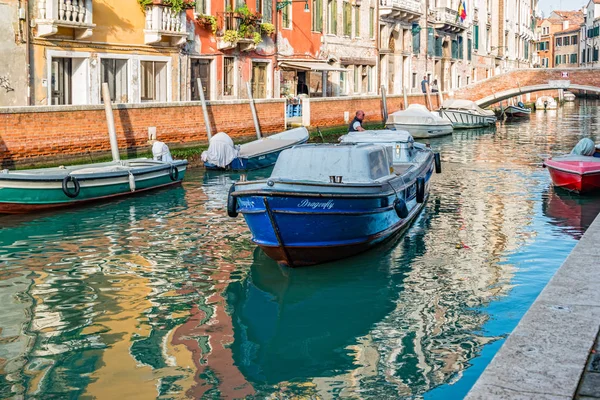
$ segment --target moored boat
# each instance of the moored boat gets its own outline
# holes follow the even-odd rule
[[[429,138],[447,135],[453,133],[453,126],[451,122],[442,118],[436,113],[429,111],[425,106],[417,104],[412,104],[405,110],[397,111],[389,115],[385,127],[400,130],[408,131],[414,138]]]
[[[549,96],[542,96],[537,99],[535,104],[536,108],[536,110],[555,110],[559,107],[556,101],[553,97]]]
[[[600,190],[600,158],[589,156],[571,154],[569,155],[552,158],[545,160],[543,165],[548,168],[554,186],[559,187],[574,192],[582,194]]]
[[[531,109],[525,107],[523,103],[519,101],[518,105],[510,105],[504,109],[504,115],[505,113],[508,118],[520,118],[529,116],[531,113]]]
[[[497,119],[493,111],[480,108],[475,102],[468,100],[462,100],[448,99],[443,102],[439,110],[439,113],[441,117],[451,122],[455,129],[464,129],[485,127],[493,125],[496,123]]]
[[[563,94],[563,98],[565,102],[574,102],[576,97],[574,93],[567,91],[566,90]]]
[[[237,146],[233,142],[229,136],[225,133],[221,132],[212,137],[209,142],[209,149],[202,154],[202,158],[205,168],[216,170],[253,170],[268,167],[275,164],[280,153],[284,150],[308,141],[309,134],[306,128],[301,127],[279,133]]]
[[[295,267],[317,264],[347,257],[363,252],[404,230],[418,214],[428,197],[430,178],[434,168],[434,154],[429,148],[417,148],[410,161],[403,164],[392,164],[392,148],[370,144],[335,145],[322,144],[297,146],[282,152],[270,177],[266,180],[239,182],[232,185],[228,199],[228,215],[233,217],[242,213],[253,235],[253,240],[270,257],[280,263]]]
[[[188,162],[185,160],[169,162],[156,161],[148,159],[135,159],[131,160],[50,168],[9,171],[5,170],[0,172],[0,213],[20,213],[61,207],[78,205],[92,201],[120,196],[181,183],[184,177]]]

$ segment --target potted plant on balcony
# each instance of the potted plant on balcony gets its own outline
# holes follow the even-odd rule
[[[269,36],[273,34],[275,32],[275,28],[273,24],[266,22],[264,22],[260,24],[260,29],[261,33]]]
[[[213,34],[215,34],[217,30],[217,18],[214,16],[201,14],[197,16],[197,20],[200,24],[204,25],[208,28],[209,26]]]

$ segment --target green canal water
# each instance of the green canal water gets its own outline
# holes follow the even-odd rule
[[[596,103],[569,104],[557,111],[536,113],[523,122],[500,124],[495,130],[461,131],[431,143],[443,156],[443,174],[434,176],[430,201],[408,233],[394,242],[357,257],[326,265],[294,270],[280,268],[254,246],[242,218],[230,219],[225,216],[225,200],[230,183],[241,176],[190,170],[182,187],[154,192],[114,202],[32,216],[1,216],[0,226],[0,397],[132,399],[227,398],[291,398],[462,399],[600,210],[600,199],[578,197],[552,189],[547,171],[541,167],[542,156],[569,151],[582,136],[600,141],[600,109]],[[269,174],[265,171],[248,175],[248,180]]]

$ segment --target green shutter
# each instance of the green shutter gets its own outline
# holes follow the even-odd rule
[[[413,54],[419,54],[420,52],[420,30],[413,27]]]
[[[474,38],[475,42],[474,47],[477,51],[479,48],[479,27],[478,25],[474,25]]]
[[[467,55],[468,61],[471,61],[472,59],[472,39],[468,39],[467,44]]]
[[[427,38],[427,53],[429,56],[433,56],[435,52],[435,41],[434,30],[432,27],[428,27],[427,30],[428,37]]]

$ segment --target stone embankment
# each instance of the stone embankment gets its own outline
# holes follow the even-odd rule
[[[468,400],[483,399],[487,400],[500,399],[510,400],[535,399],[547,399],[560,400],[600,398],[600,362],[598,340],[600,324],[600,245],[600,217],[596,219],[508,338],[467,396]]]

